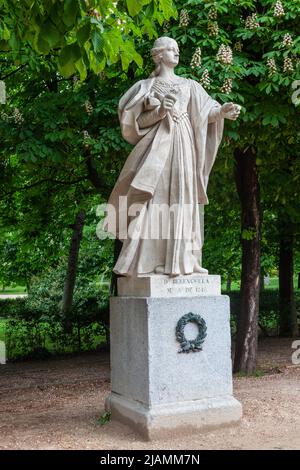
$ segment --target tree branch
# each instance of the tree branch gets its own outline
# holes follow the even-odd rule
[[[4,80],[20,71],[22,69],[28,65],[26,64],[24,64],[22,65],[13,71],[9,73],[3,77],[0,77],[1,80]]]
[[[107,183],[101,177],[96,168],[94,164],[93,158],[88,148],[85,148],[84,152],[83,153],[85,160],[87,170],[88,174],[87,176],[90,181],[97,190],[104,196],[109,196],[111,189]]]
[[[65,181],[50,179],[45,179],[23,186],[24,187],[15,188],[11,191],[8,192],[4,191],[5,196],[6,195],[11,195],[19,191],[22,191],[27,190],[40,185],[44,183],[50,183],[62,185],[70,185],[77,184],[83,181],[86,181],[87,177],[82,177],[82,178],[72,181]]]

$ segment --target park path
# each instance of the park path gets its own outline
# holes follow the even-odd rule
[[[155,442],[143,442],[130,430],[121,424],[111,423],[100,426],[97,421],[104,411],[104,401],[109,391],[109,357],[107,353],[90,354],[44,361],[33,361],[14,363],[0,366],[0,449],[145,449],[187,449],[300,449],[300,366],[293,366],[291,362],[291,348],[292,340],[267,338],[260,342],[259,367],[266,374],[260,377],[234,378],[235,396],[243,403],[244,415],[240,425],[230,428],[225,428],[202,434],[198,433]]]
[[[27,294],[0,294],[0,300],[3,299],[13,299],[27,297]]]

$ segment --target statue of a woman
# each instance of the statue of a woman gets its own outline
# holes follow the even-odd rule
[[[201,265],[201,256],[202,244],[199,204],[208,204],[206,191],[209,177],[223,133],[224,118],[235,120],[239,116],[240,107],[231,103],[222,106],[210,97],[198,82],[178,76],[173,72],[179,61],[179,50],[177,42],[173,38],[161,37],[155,41],[152,54],[156,67],[150,78],[136,82],[119,101],[119,116],[123,138],[135,146],[129,155],[110,197],[106,221],[109,231],[115,231],[117,237],[123,241],[122,249],[114,269],[115,273],[127,276],[159,273],[171,276],[208,272]],[[117,217],[115,228],[111,230],[112,219]]]

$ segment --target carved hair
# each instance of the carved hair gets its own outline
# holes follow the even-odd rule
[[[169,42],[173,42],[177,44],[177,42],[172,38],[165,36],[164,36],[157,39],[156,40],[151,51],[152,58],[156,66],[155,67],[154,71],[151,73],[150,77],[154,77],[159,75],[161,66],[161,62],[162,58],[161,53],[167,46]]]

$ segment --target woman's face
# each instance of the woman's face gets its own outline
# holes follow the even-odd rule
[[[174,41],[169,41],[166,45],[166,46],[161,53],[161,59],[164,64],[168,66],[173,68],[178,65],[179,61],[179,51],[178,44]]]

